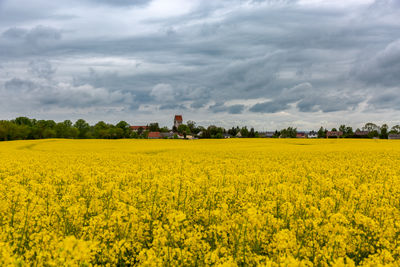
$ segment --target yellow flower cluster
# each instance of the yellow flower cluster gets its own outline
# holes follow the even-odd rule
[[[245,266],[250,265],[279,266],[356,266],[400,265],[400,143],[393,140],[356,140],[233,139],[225,140],[51,140],[0,142],[0,265],[67,266],[118,265],[165,266]]]

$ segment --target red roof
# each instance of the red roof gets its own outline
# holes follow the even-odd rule
[[[328,138],[330,136],[342,136],[343,134],[343,132],[339,131],[328,131],[327,134]]]
[[[182,122],[183,120],[182,115],[175,115],[175,121],[177,121]]]
[[[149,132],[148,137],[149,138],[162,138],[161,134],[159,133],[161,132]]]
[[[131,130],[139,130],[141,127],[143,130],[147,130],[148,128],[148,126],[130,126]]]
[[[356,130],[355,135],[361,135],[359,136],[363,135],[367,135],[370,133],[367,131],[357,131]]]

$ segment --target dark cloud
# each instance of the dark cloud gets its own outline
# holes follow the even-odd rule
[[[373,85],[394,86],[400,84],[400,39],[390,43],[382,50],[373,55],[365,55],[366,59],[362,59],[361,63],[357,64],[353,72],[360,80],[362,82]]]
[[[243,113],[245,106],[243,105],[237,104],[239,105],[233,105],[228,107],[227,110],[229,114],[239,114]]]
[[[35,61],[31,61],[29,64],[30,72],[36,76],[40,78],[51,79],[54,74],[55,74],[56,70],[51,64],[49,61],[45,60],[37,60]]]
[[[59,1],[55,4],[41,0],[35,5],[25,0],[6,0],[0,11],[0,57],[3,68],[0,74],[0,86],[3,97],[13,96],[14,92],[24,92],[24,101],[52,109],[60,108],[103,107],[119,107],[128,113],[144,105],[155,112],[175,110],[233,118],[247,112],[256,119],[260,112],[277,116],[280,111],[302,113],[305,119],[321,113],[328,117],[334,112],[359,111],[363,102],[377,110],[398,104],[396,94],[400,81],[400,41],[399,2],[394,0],[378,0],[369,6],[349,1],[342,5],[331,3],[306,5],[294,0],[235,0],[187,2],[190,8],[177,10],[165,8],[152,9],[158,3],[145,0],[98,0],[72,1],[76,10],[71,14],[70,1]],[[2,106],[18,106],[16,96]],[[170,6],[182,4],[171,0]]]
[[[59,40],[61,37],[61,32],[58,30],[51,27],[40,25],[28,30],[26,29],[14,27],[10,28],[2,33],[2,37],[9,39],[23,40],[28,42],[29,43],[37,43],[42,41],[51,40]]]
[[[104,4],[112,6],[114,5],[121,6],[141,6],[149,4],[152,0],[87,0],[94,3]]]
[[[251,112],[264,113],[274,113],[282,111],[287,109],[289,105],[281,103],[272,101],[268,101],[270,102],[266,102],[258,103],[254,105],[249,109]]]
[[[230,114],[241,114],[244,110],[245,106],[243,105],[238,104],[236,105],[232,105],[228,106],[221,102],[219,102],[212,105],[208,109],[215,113],[226,112]]]
[[[11,92],[12,93],[32,93],[33,91],[37,86],[35,83],[29,80],[25,80],[17,78],[13,78],[13,79],[6,81],[4,84],[5,89]]]

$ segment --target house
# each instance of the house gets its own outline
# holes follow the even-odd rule
[[[236,135],[236,137],[240,137],[238,138],[242,137],[242,135],[239,131]]]
[[[304,132],[299,132],[296,134],[296,138],[306,138],[306,133]]]
[[[274,134],[274,132],[259,132],[259,137],[264,138],[273,138]]]
[[[318,133],[314,131],[312,131],[308,133],[307,138],[309,138],[313,139],[318,138]]]
[[[232,137],[232,135],[227,133],[223,133],[223,138],[227,139]]]
[[[172,139],[174,138],[174,133],[172,132],[162,132],[160,133],[161,137],[161,138]]]
[[[137,132],[141,129],[142,131],[147,130],[148,130],[149,127],[147,126],[130,126],[130,129],[135,132]]]
[[[369,131],[366,131],[356,130],[354,134],[354,137],[359,138],[368,138]]]
[[[389,134],[388,137],[388,139],[396,140],[400,140],[400,134]]]
[[[148,137],[148,139],[161,139],[162,137],[160,133],[161,132],[149,132]]]
[[[175,115],[174,120],[174,128],[175,126],[177,130],[178,128],[183,122],[183,120],[182,115]]]
[[[328,131],[326,135],[327,138],[339,138],[339,137],[343,136],[343,132],[341,131]]]

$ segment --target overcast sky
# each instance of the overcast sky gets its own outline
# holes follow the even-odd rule
[[[248,125],[260,130],[273,130],[291,126],[306,130],[337,126],[341,123],[359,127],[369,121],[379,124],[386,122],[391,126],[400,122],[400,0],[225,0],[214,1],[206,0],[0,0],[0,119],[10,119],[21,116],[60,121],[82,118],[92,123],[102,120],[113,123],[124,120],[133,125],[157,121],[162,125],[172,126],[173,114],[182,114],[184,121],[193,120],[202,125],[218,124],[227,127],[235,125]]]

